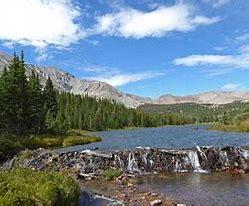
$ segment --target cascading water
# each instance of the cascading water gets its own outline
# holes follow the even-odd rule
[[[31,158],[27,161],[25,161],[24,167],[36,168],[37,170],[43,169],[49,166],[54,167],[58,170],[68,167],[76,169],[80,174],[93,174],[98,175],[102,174],[103,168],[116,168],[121,169],[125,172],[142,174],[158,172],[162,173],[165,172],[196,172],[205,173],[215,171],[235,171],[245,173],[249,171],[249,159],[248,150],[235,147],[226,147],[222,148],[216,147],[202,147],[197,149],[175,150],[166,150],[153,148],[147,149],[138,149],[131,151],[123,150],[125,151],[118,151],[106,154],[94,152],[62,153],[60,155],[44,150],[38,150],[34,152]]]
[[[138,166],[137,162],[135,158],[134,153],[130,152],[128,156],[128,161],[127,170],[133,172],[139,172],[140,174],[140,170]]]
[[[200,164],[198,155],[196,151],[192,150],[188,151],[188,158],[191,165],[193,169],[193,172],[205,173],[209,172],[207,171],[202,169]]]

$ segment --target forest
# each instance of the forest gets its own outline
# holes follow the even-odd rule
[[[112,129],[116,129],[128,127],[153,127],[167,125],[177,125],[191,123],[191,120],[182,115],[166,114],[153,114],[140,110],[127,108],[123,105],[114,101],[99,98],[99,99],[87,96],[76,95],[69,93],[61,93],[55,89],[52,80],[48,77],[46,84],[42,85],[37,74],[33,70],[31,76],[26,76],[24,57],[23,51],[20,56],[15,55],[9,67],[4,69],[3,73],[0,78],[0,128],[1,134],[12,134],[20,136],[24,136],[30,134],[58,134],[63,133],[71,129],[75,129],[93,131]]]
[[[148,104],[140,106],[139,109],[150,113],[161,114],[165,113],[170,114],[181,114],[185,116],[190,119],[194,123],[216,123],[218,122],[227,124],[228,122],[232,121],[232,120],[236,115],[244,113],[247,108],[249,108],[249,104],[245,102],[236,101],[238,102],[234,102],[227,104],[216,105],[210,104],[202,104],[190,103],[172,104],[162,105]]]

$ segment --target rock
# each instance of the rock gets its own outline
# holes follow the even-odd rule
[[[183,204],[179,203],[175,206],[186,206],[186,204]]]
[[[158,199],[155,200],[150,202],[150,206],[158,206],[162,205],[162,201]]]
[[[244,155],[245,151],[240,148],[234,147],[226,147],[222,148],[218,147],[202,147],[197,149],[179,150],[169,150],[141,148],[131,151],[127,150],[101,154],[102,153],[90,151],[65,153],[57,154],[48,150],[39,149],[32,152],[32,157],[26,159],[23,165],[26,168],[33,168],[37,170],[54,169],[52,170],[60,171],[69,169],[72,171],[79,171],[81,177],[90,178],[94,178],[100,176],[103,172],[103,168],[109,168],[120,169],[126,173],[116,178],[119,184],[124,185],[128,185],[128,187],[133,187],[134,183],[130,180],[137,176],[133,174],[139,174],[139,175],[156,172],[160,172],[164,173],[169,172],[188,171],[190,172],[196,169],[209,172],[216,171],[234,171],[234,173],[241,173],[248,172],[249,166],[248,156]],[[195,161],[199,161],[197,165],[200,165],[200,168],[193,168],[193,164],[195,166]],[[122,163],[117,166],[116,162],[117,158]],[[14,163],[10,163],[6,165],[11,165]]]

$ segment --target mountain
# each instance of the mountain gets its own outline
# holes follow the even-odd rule
[[[187,103],[208,104],[218,104],[216,105],[222,104],[226,104],[231,103],[237,101],[248,102],[249,100],[249,92],[235,91],[209,91],[211,92],[207,92],[196,94],[197,95],[179,96],[174,96],[169,94],[163,95],[153,101],[154,104],[172,104]]]
[[[27,75],[30,75],[33,69],[39,76],[43,85],[49,76],[52,80],[55,86],[59,91],[70,92],[76,94],[87,95],[99,98],[104,98],[117,101],[117,102],[122,103],[127,107],[136,108],[141,105],[146,104],[169,104],[186,103],[209,104],[225,104],[230,103],[236,101],[249,101],[249,92],[234,92],[216,91],[206,92],[194,95],[182,96],[174,96],[169,94],[163,95],[153,100],[149,98],[137,96],[135,95],[124,93],[120,91],[114,87],[104,82],[97,81],[93,80],[89,80],[81,79],[77,78],[71,74],[54,67],[49,67],[39,66],[31,64],[27,64]],[[10,64],[12,57],[6,53],[0,52],[0,72],[6,67]]]
[[[76,78],[76,77],[69,73],[53,67],[47,67],[39,66],[31,64],[26,64],[28,77],[33,69],[39,75],[42,84],[45,84],[46,80],[50,77],[54,84],[56,89],[62,92],[70,92],[75,94],[79,94],[83,95],[87,94],[94,97],[100,98],[104,98],[116,101],[122,103],[127,107],[135,108],[144,103],[148,103],[152,100],[146,98],[124,93],[120,91],[114,87],[104,82],[97,81],[93,80],[88,80]],[[11,63],[12,56],[6,54],[0,51],[0,72]]]

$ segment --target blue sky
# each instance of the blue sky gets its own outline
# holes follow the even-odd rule
[[[144,0],[137,1],[126,0],[0,0],[0,50],[11,54],[15,51],[24,50],[28,62],[41,65],[56,66],[75,75],[80,78],[101,80],[109,83],[123,91],[143,96],[154,97],[168,93],[179,95],[184,95],[213,90],[249,90],[249,1],[245,0]]]

